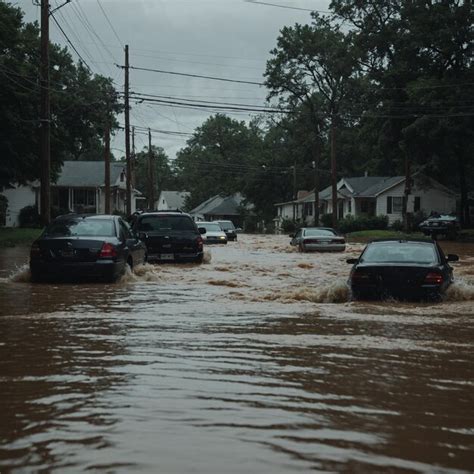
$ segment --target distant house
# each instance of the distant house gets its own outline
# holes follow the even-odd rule
[[[365,176],[361,177],[343,178],[337,183],[337,214],[339,219],[351,215],[355,217],[364,216],[387,215],[390,224],[398,220],[402,220],[405,186],[405,176],[384,177]],[[419,173],[413,176],[413,186],[407,205],[410,212],[420,212],[428,214],[432,211],[443,213],[451,213],[456,211],[456,194],[433,179]],[[277,215],[274,220],[276,227],[280,228],[281,223],[284,219],[295,220],[309,224],[314,224],[314,204],[315,196],[314,191],[294,200],[276,204]],[[333,206],[332,199],[332,187],[328,187],[319,192],[320,214],[332,213]]]
[[[239,193],[233,194],[235,195],[227,196],[215,195],[202,203],[189,212],[195,220],[231,220],[237,228],[243,225],[241,213],[241,208],[246,207],[249,211],[252,206],[246,205],[244,204],[245,198]]]
[[[105,213],[105,169],[104,162],[98,161],[64,161],[56,183],[51,183],[51,206],[59,212],[101,213]],[[19,226],[19,213],[23,207],[34,205],[39,206],[40,198],[40,184],[36,182],[25,186],[18,186],[5,190],[1,193],[8,198],[8,205],[5,225],[10,227]],[[110,193],[111,211],[126,212],[126,166],[122,163],[112,162],[110,166]],[[143,198],[139,191],[132,189],[132,197],[131,208],[134,213],[137,206],[137,201]]]
[[[180,210],[184,207],[186,198],[191,194],[189,192],[171,191],[161,191],[157,202],[156,209],[159,210]]]

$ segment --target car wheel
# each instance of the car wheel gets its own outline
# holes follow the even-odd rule
[[[197,257],[194,261],[195,263],[199,263],[199,264],[203,262],[203,255],[201,255]]]

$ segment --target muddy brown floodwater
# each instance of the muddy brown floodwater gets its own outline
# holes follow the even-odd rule
[[[206,265],[145,265],[115,284],[30,284],[26,267],[27,249],[0,250],[0,472],[215,473],[367,472],[473,472],[474,464],[474,244],[444,245],[446,251],[459,254],[462,260],[454,265],[457,281],[442,304],[417,304],[392,301],[365,303],[348,302],[346,258],[357,255],[363,245],[352,245],[345,254],[299,254],[289,247],[287,236],[240,236],[238,242],[210,249]]]

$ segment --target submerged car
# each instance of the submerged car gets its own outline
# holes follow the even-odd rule
[[[217,222],[205,222],[201,221],[197,223],[199,229],[205,229],[205,234],[203,234],[204,244],[227,244],[228,240],[226,234],[221,227]]]
[[[128,224],[120,216],[104,215],[82,215],[70,214],[56,218],[45,229],[41,235],[32,245],[30,253],[30,268],[32,281],[49,280],[63,280],[93,278],[109,281],[114,281],[125,273],[127,264],[131,267],[144,262],[146,258],[146,247],[133,232]]]
[[[457,236],[457,234],[461,227],[458,218],[454,215],[445,215],[434,213],[419,224],[419,228],[425,235],[430,236],[435,240],[439,235],[443,235],[454,240]]]
[[[212,222],[217,222],[225,233],[228,241],[236,241],[237,239],[237,230],[234,225],[232,221],[228,220],[217,220],[219,221],[214,221]]]
[[[362,299],[385,298],[439,300],[448,287],[453,281],[453,270],[448,262],[453,262],[459,259],[457,255],[451,254],[445,255],[436,241],[412,240],[378,240],[370,243],[366,246],[359,258],[346,260],[353,265],[349,278],[349,283],[354,299]]]
[[[203,239],[201,234],[205,233],[205,229],[199,229],[189,214],[173,211],[155,211],[153,212],[145,212],[136,216],[133,223],[133,229],[145,243],[147,248],[147,258],[149,262],[194,262],[201,263],[203,260]]]
[[[344,251],[346,246],[345,238],[332,228],[318,227],[310,227],[306,228],[302,228],[295,234],[290,234],[291,240],[289,245],[297,246],[300,252],[317,251]]]

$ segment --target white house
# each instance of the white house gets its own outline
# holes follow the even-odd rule
[[[363,176],[365,177],[342,178],[337,184],[337,213],[339,219],[351,215],[355,217],[383,215],[388,216],[389,224],[402,219],[403,206],[405,189],[405,176],[383,177]],[[419,173],[413,176],[413,183],[407,206],[409,212],[429,214],[432,210],[442,213],[452,213],[456,211],[456,194],[433,179]],[[314,202],[315,196],[314,191],[301,196],[296,200],[275,204],[278,213],[274,220],[276,228],[280,228],[283,219],[295,220],[309,224],[314,224]],[[332,187],[328,187],[319,192],[320,214],[332,213],[333,206],[332,199]]]
[[[65,161],[55,183],[51,183],[51,206],[58,212],[105,213],[105,166],[103,161]],[[5,189],[2,193],[8,200],[5,226],[14,227],[19,225],[19,214],[22,208],[33,205],[39,206],[40,198],[40,184],[36,182],[27,185],[17,186],[9,189]],[[112,162],[110,166],[110,192],[111,212],[117,211],[126,213],[126,168],[124,163]],[[132,189],[132,197],[131,208],[133,214],[137,207],[137,201],[143,197],[137,189]]]
[[[189,192],[171,191],[161,191],[155,207],[158,210],[180,210],[184,207],[186,198],[191,194]]]

